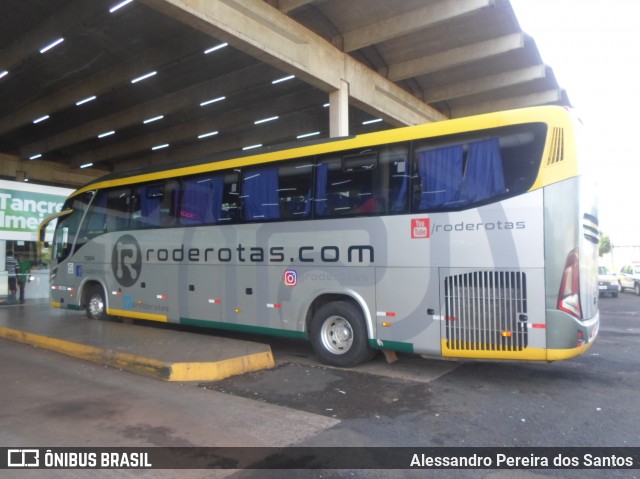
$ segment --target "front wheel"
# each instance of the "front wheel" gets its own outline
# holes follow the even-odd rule
[[[639,296],[640,296],[640,283],[636,282],[634,286],[635,294]]]
[[[375,351],[369,348],[367,330],[363,315],[360,309],[353,304],[345,301],[328,303],[320,307],[313,316],[310,327],[311,344],[316,354],[323,363],[340,367],[351,367],[369,360],[375,355]]]
[[[108,320],[110,318],[106,311],[106,303],[104,291],[101,286],[91,286],[87,294],[87,299],[85,307],[88,318],[100,320]]]

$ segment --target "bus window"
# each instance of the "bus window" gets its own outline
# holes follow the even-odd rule
[[[320,158],[316,172],[316,217],[331,217],[361,214],[393,214],[407,212],[409,175],[408,168],[408,148],[406,143],[379,148],[348,152],[344,155],[330,155]]]
[[[209,174],[184,178],[182,186],[183,191],[179,215],[181,225],[193,225],[214,224],[218,222],[222,211],[222,200],[224,185],[224,175],[220,174]]]
[[[183,178],[181,201],[179,211],[179,220],[181,225],[187,226],[231,223],[235,223],[237,219],[237,204],[238,200],[237,183],[237,173],[231,173],[219,172],[187,177]]]
[[[81,221],[85,213],[87,206],[95,193],[91,191],[72,198],[66,201],[63,210],[71,209],[74,211],[66,217],[59,218],[54,235],[53,242],[53,257],[58,262],[63,261],[71,253]],[[81,247],[80,243],[76,248]]]
[[[162,183],[144,185],[137,188],[136,195],[138,201],[140,226],[143,228],[166,227],[175,225],[176,221],[176,214],[179,191],[179,183],[173,179]],[[137,218],[138,211],[134,211],[134,218]]]
[[[314,165],[311,160],[307,161],[289,163],[278,167],[278,186],[277,190],[279,209],[279,218],[289,220],[311,218],[312,173]]]
[[[105,190],[101,190],[96,193],[96,195],[89,208],[79,236],[78,242],[83,244],[87,241],[92,239],[107,232],[107,194]]]
[[[454,210],[483,204],[493,199],[504,198],[525,192],[530,188],[536,177],[542,155],[547,127],[543,124],[523,124],[497,130],[487,130],[473,134],[460,141],[451,138],[416,142],[414,149],[413,168],[413,211]]]
[[[311,217],[311,193],[313,164],[309,160],[300,162],[289,162],[275,166],[250,168],[243,171],[242,195],[243,205],[243,221],[259,221],[279,219],[302,219]]]
[[[242,177],[242,219],[245,221],[259,221],[277,219],[279,218],[278,188],[278,169],[274,166],[264,167],[250,168],[244,171]]]
[[[419,183],[416,210],[421,211],[461,208],[477,204],[492,198],[504,195],[506,191],[503,168],[498,137],[483,140],[435,148],[417,148],[415,153],[417,176]]]
[[[131,213],[135,199],[132,194],[130,188],[126,187],[117,188],[104,191],[101,193],[106,195],[106,206],[105,213],[106,231],[109,232],[121,231],[138,225],[131,221]],[[102,204],[100,200],[97,204]]]

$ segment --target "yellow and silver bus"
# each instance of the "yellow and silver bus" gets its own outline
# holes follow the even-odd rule
[[[597,209],[580,171],[574,122],[569,112],[560,107],[536,107],[413,126],[204,163],[110,174],[73,192],[58,215],[52,248],[51,302],[54,307],[84,309],[90,318],[122,317],[308,339],[321,362],[346,368],[370,359],[377,350],[406,352],[435,357],[554,361],[584,353],[598,334],[599,321],[596,263],[599,234]]]

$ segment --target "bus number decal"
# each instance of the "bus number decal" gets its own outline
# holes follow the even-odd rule
[[[142,255],[140,247],[136,239],[130,235],[122,235],[116,242],[113,248],[111,264],[113,272],[117,282],[123,286],[128,287],[135,284],[140,276],[142,264]]]

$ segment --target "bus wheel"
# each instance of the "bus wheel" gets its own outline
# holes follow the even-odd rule
[[[106,304],[104,291],[101,286],[91,286],[87,294],[86,311],[87,316],[91,319],[104,320],[110,319],[106,312]]]
[[[338,302],[328,303],[320,307],[313,316],[310,327],[311,343],[315,353],[323,363],[341,367],[351,367],[371,359],[376,352],[368,347],[368,335],[363,315],[360,309],[351,303],[343,301]]]

